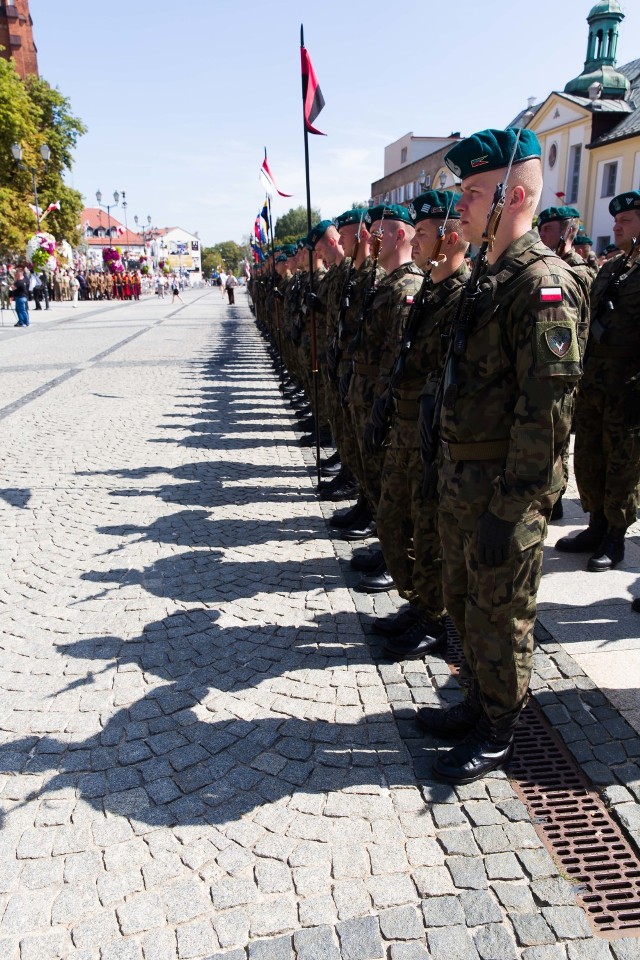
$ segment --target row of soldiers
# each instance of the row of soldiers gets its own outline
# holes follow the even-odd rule
[[[381,551],[354,554],[351,566],[364,572],[360,587],[373,592],[394,585],[407,604],[395,616],[376,619],[374,629],[385,636],[385,654],[399,660],[421,657],[446,647],[445,614],[452,618],[463,645],[463,703],[448,709],[421,707],[417,721],[430,733],[460,742],[435,760],[434,775],[450,783],[468,783],[505,764],[512,753],[514,728],[526,700],[531,671],[536,603],[547,524],[567,484],[570,428],[576,414],[575,472],[583,505],[590,515],[588,530],[558,542],[558,549],[590,552],[589,570],[609,570],[623,559],[625,530],[635,520],[640,469],[640,275],[636,237],[640,236],[640,191],[619,195],[611,203],[616,245],[622,252],[598,269],[594,257],[582,258],[573,247],[580,212],[570,207],[549,208],[532,225],[543,187],[540,144],[531,130],[484,130],[454,145],[444,160],[461,183],[461,194],[429,190],[407,206],[383,204],[320,222],[299,245],[278,254],[274,277],[267,266],[256,270],[249,285],[258,322],[278,352],[292,380],[286,395],[298,405],[311,401],[317,426],[329,426],[338,451],[323,467],[339,474],[320,494],[331,499],[359,495],[354,506],[329,521],[350,542],[378,535]],[[472,262],[468,256],[470,244],[480,249]]]

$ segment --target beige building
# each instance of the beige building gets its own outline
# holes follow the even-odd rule
[[[387,198],[388,203],[407,204],[426,189],[452,188],[454,181],[453,176],[444,163],[444,156],[453,144],[459,141],[460,137],[459,133],[452,134],[448,137],[417,137],[411,132],[384,148],[384,176],[371,184],[371,197],[376,204],[381,203]]]
[[[589,27],[587,56],[582,73],[566,85],[564,91],[551,93],[543,103],[532,108],[534,116],[526,120],[526,125],[536,133],[542,145],[544,188],[540,209],[558,205],[573,205],[581,211],[584,230],[594,241],[597,253],[612,241],[612,219],[607,208],[611,198],[624,191],[640,189],[640,59],[616,68],[615,62],[619,26],[624,17],[618,0],[602,0],[591,9],[587,20]],[[514,121],[514,125],[521,125],[526,119],[524,110]]]

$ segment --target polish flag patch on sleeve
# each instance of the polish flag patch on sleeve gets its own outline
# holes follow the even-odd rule
[[[563,292],[561,287],[556,286],[554,287],[541,287],[539,297],[541,303],[559,303],[563,301]]]
[[[414,302],[414,297],[411,295],[407,295],[405,299],[405,303],[408,305],[412,305]]]

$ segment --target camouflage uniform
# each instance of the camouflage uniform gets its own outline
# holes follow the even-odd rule
[[[388,437],[382,474],[381,496],[377,512],[377,531],[389,572],[401,597],[418,607],[436,621],[445,614],[442,587],[442,563],[441,546],[437,523],[437,501],[422,494],[423,465],[421,458],[418,422],[418,401],[425,388],[425,382],[429,381],[428,391],[434,395],[444,356],[444,338],[462,286],[468,275],[467,266],[462,266],[450,277],[432,287],[423,300],[420,320],[400,375],[394,382],[393,395],[395,412]]]
[[[382,393],[388,383],[395,358],[398,331],[405,323],[413,298],[420,289],[423,276],[422,271],[411,261],[398,267],[379,282],[372,305],[356,337],[357,345],[353,355],[353,374],[349,390],[349,404],[354,424],[354,430],[364,468],[364,492],[374,513],[377,509],[381,491],[381,478],[384,452],[372,453],[364,447],[364,430],[369,421],[373,401]]]
[[[344,414],[336,386],[331,382],[326,365],[326,354],[328,345],[332,343],[337,333],[338,320],[342,293],[349,269],[350,259],[346,257],[341,263],[330,268],[318,293],[322,306],[322,313],[319,319],[318,328],[322,327],[323,359],[320,370],[328,419],[342,464],[347,464],[344,455],[345,441],[345,433],[343,428]]]
[[[482,707],[492,722],[515,720],[526,698],[531,669],[534,623],[548,513],[562,485],[561,451],[569,431],[573,388],[582,371],[581,358],[587,318],[586,295],[578,278],[540,241],[534,229],[512,243],[489,271],[472,323],[464,356],[458,360],[457,386],[446,386],[440,423],[443,453],[439,479],[439,522],[443,548],[443,575],[445,604],[461,636],[465,658],[464,671],[477,681]],[[477,530],[479,518],[486,512],[515,525],[507,562],[496,566],[481,564],[478,558]],[[445,386],[451,374],[451,360],[445,373]]]
[[[620,256],[603,264],[592,286],[592,320],[587,349],[584,376],[579,388],[576,406],[576,433],[574,457],[574,469],[583,508],[591,514],[604,513],[609,528],[623,531],[636,520],[638,503],[637,487],[640,477],[640,262],[636,262],[626,273],[613,300],[614,310],[607,310],[604,301],[611,299],[611,291],[607,292],[610,276],[620,266]]]

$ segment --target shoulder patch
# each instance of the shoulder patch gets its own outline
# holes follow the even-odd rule
[[[554,355],[559,358],[563,358],[570,349],[572,341],[572,333],[571,328],[556,326],[545,331],[544,336],[549,348]]]
[[[563,300],[563,289],[559,286],[545,286],[540,288],[539,293],[539,299],[541,303],[561,303]]]
[[[412,305],[414,302],[414,296],[412,295],[407,295],[405,299],[405,303],[408,305]]]

